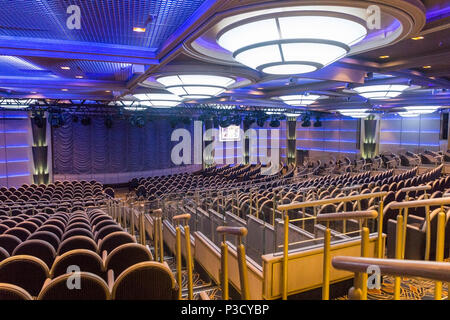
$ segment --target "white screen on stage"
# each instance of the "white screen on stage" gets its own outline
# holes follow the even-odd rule
[[[229,126],[224,128],[222,127],[220,127],[220,134],[219,139],[221,142],[232,141],[239,141],[240,139],[240,126],[232,125]]]

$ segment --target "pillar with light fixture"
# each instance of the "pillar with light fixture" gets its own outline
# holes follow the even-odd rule
[[[296,141],[297,137],[296,135],[297,131],[296,128],[297,122],[297,118],[292,116],[288,116],[287,119],[287,136],[286,134],[287,142],[287,163],[290,164],[295,164],[296,162]]]
[[[371,159],[376,156],[379,152],[380,120],[376,119],[374,115],[370,115],[366,118],[360,120],[360,150],[361,154],[364,159]]]
[[[39,184],[47,184],[50,182],[49,165],[49,150],[47,142],[47,118],[44,112],[40,112],[30,117],[32,130],[33,142],[32,149],[34,168],[34,172],[33,177],[34,183]]]

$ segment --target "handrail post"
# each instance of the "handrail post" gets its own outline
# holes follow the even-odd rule
[[[382,231],[383,225],[383,218],[384,204],[383,197],[380,197],[379,211],[378,216],[378,229],[377,248],[377,257],[380,258],[384,258],[382,257],[383,249],[382,251],[383,245]]]
[[[133,208],[133,204],[134,203],[130,202],[129,208],[128,208],[131,215],[130,221],[131,227],[131,235],[134,236],[135,236],[135,216]]]
[[[431,235],[430,216],[430,206],[426,205],[428,206],[425,206],[426,216],[426,222],[425,220],[426,226],[426,235],[425,254],[425,259],[427,262],[430,258],[431,239]]]
[[[331,259],[331,251],[330,249],[331,245],[330,246],[331,238],[331,231],[329,227],[329,223],[327,221],[327,227],[325,231],[324,238],[324,244],[323,271],[323,279],[322,296],[322,300],[329,300],[330,273]]]
[[[228,273],[228,246],[226,242],[226,237],[224,233],[223,238],[223,240],[221,244],[221,273],[220,271],[221,276],[222,296],[223,300],[228,300],[229,298]]]
[[[284,236],[283,257],[283,262],[282,266],[283,270],[282,275],[282,298],[283,300],[287,300],[288,292],[288,244],[289,240],[288,236],[289,230],[289,217],[288,212],[286,209],[284,212]]]
[[[188,222],[191,217],[191,214],[182,214],[173,217],[173,221],[182,220],[184,224],[185,239],[186,245],[186,264],[188,280],[188,299],[193,301],[193,264],[191,252],[190,233]],[[180,224],[178,224],[176,228],[176,249],[177,271],[177,279],[181,288],[182,285],[181,272],[182,268],[181,249],[181,233]],[[179,296],[181,296],[181,289],[180,289]]]
[[[221,246],[222,255],[221,262],[221,278],[223,294],[223,298],[227,301],[229,297],[228,286],[228,246],[226,243],[226,234],[232,234],[238,236],[238,244],[237,248],[238,262],[240,281],[241,296],[242,300],[249,300],[250,298],[248,283],[248,278],[246,261],[245,248],[242,242],[242,237],[246,236],[248,231],[245,227],[234,227],[220,226],[215,230],[219,233],[223,233],[223,240]]]
[[[402,253],[402,243],[403,235],[402,237],[403,227],[403,216],[400,214],[397,215],[396,237],[396,250],[395,255],[396,259],[401,259]],[[395,276],[394,289],[394,300],[399,300],[400,298],[400,293],[401,279],[399,276]]]
[[[436,250],[436,261],[438,262],[442,262],[444,257],[445,237],[445,230],[446,216],[442,208],[438,215],[437,231]],[[435,288],[434,297],[435,300],[441,300],[442,298],[442,287],[443,285],[441,281],[437,281],[435,284]],[[449,295],[450,297],[450,292]]]
[[[369,230],[367,227],[363,227],[361,231],[361,257],[368,257],[369,255]],[[363,300],[367,300],[367,285],[368,277],[367,273],[362,273],[361,275],[360,273],[361,289],[362,296],[361,299]]]

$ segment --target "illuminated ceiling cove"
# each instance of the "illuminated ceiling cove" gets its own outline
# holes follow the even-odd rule
[[[421,1],[417,0],[334,0],[273,1],[253,0],[149,0],[133,1],[111,0],[106,1],[62,0],[20,1],[0,0],[0,101],[9,101],[8,105],[23,107],[22,100],[48,104],[57,101],[81,101],[120,107],[125,105],[132,109],[187,107],[191,104],[237,105],[288,110],[348,111],[355,116],[365,116],[371,110],[378,112],[390,111],[408,116],[446,109],[450,106],[450,30],[448,23],[450,8],[448,0]],[[79,8],[80,27],[69,28],[69,5]]]

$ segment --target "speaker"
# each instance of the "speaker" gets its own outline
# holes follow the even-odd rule
[[[448,128],[449,118],[449,113],[442,113],[441,124],[440,136],[440,140],[448,140],[448,134],[449,126]]]

